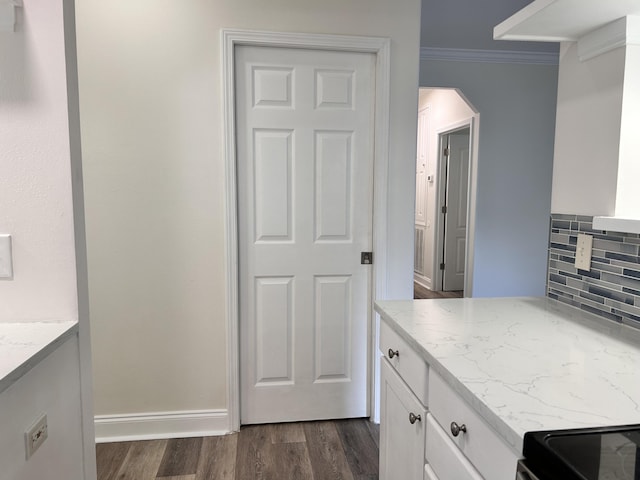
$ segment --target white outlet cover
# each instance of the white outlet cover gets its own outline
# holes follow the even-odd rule
[[[13,278],[12,249],[11,235],[7,234],[0,234],[0,278]]]
[[[44,414],[37,419],[29,429],[25,432],[26,452],[26,459],[28,460],[45,441],[48,437],[48,423],[46,414]]]
[[[577,269],[588,271],[590,270],[592,251],[593,238],[591,235],[579,234],[577,238],[575,265]]]

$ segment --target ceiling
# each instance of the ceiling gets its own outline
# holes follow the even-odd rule
[[[504,50],[531,51],[536,52],[558,52],[558,43],[499,41],[493,40],[493,27],[501,22],[525,6],[533,0],[422,0],[421,35],[421,47],[451,48],[459,49]]]

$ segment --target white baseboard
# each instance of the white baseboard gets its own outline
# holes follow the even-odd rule
[[[431,290],[431,279],[420,275],[414,272],[414,282],[425,288]]]
[[[174,412],[159,412],[135,414],[111,415],[98,415],[94,417],[96,437],[96,443],[175,438],[224,435],[230,433],[229,417],[227,409],[215,410],[182,411]]]

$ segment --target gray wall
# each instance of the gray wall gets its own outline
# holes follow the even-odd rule
[[[555,120],[557,81],[557,66],[484,63],[431,60],[422,60],[420,68],[420,87],[458,87],[480,113],[480,124],[477,178],[476,218],[473,275],[473,297],[533,295],[542,296],[545,292]]]

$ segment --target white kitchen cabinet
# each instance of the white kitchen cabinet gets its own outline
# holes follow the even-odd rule
[[[484,480],[510,480],[514,478],[519,455],[503,441],[469,404],[456,393],[428,364],[415,349],[387,324],[381,322],[380,348],[384,356],[381,365],[380,460],[380,480]],[[463,428],[455,435],[452,421]]]
[[[385,323],[382,322],[380,328],[380,348],[384,356],[423,405],[427,405],[428,397],[428,366],[424,360],[419,356],[415,350]]]
[[[83,456],[82,407],[80,395],[80,373],[78,359],[79,353],[78,338],[77,334],[69,338],[8,387],[0,393],[0,480],[32,480],[36,479],[57,480],[85,480],[83,469]],[[48,426],[48,437],[28,460],[25,455],[25,432],[41,415],[46,415]]]
[[[429,408],[434,420],[433,424],[439,430],[436,435],[429,421],[427,440],[427,458],[435,462],[437,457],[441,457],[441,448],[434,445],[445,443],[458,451],[453,453],[463,459],[467,459],[482,476],[470,474],[448,477],[443,474],[433,465],[434,470],[441,480],[456,479],[467,479],[514,480],[518,456],[511,448],[506,445],[494,431],[434,370],[429,371]],[[454,435],[453,421],[460,427],[464,425],[464,431],[460,430],[457,435]]]
[[[424,466],[426,409],[408,387],[393,368],[386,357],[381,364],[380,459],[380,480],[387,480],[401,479],[405,480],[422,479]]]

